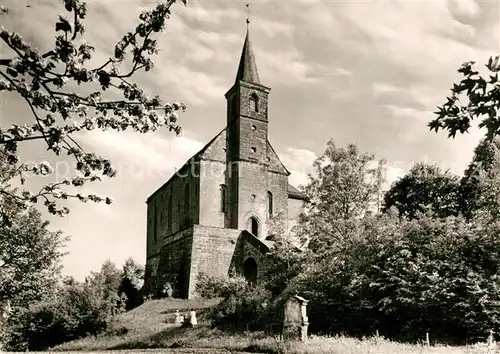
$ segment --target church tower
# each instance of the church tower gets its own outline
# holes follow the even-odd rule
[[[230,207],[226,216],[226,227],[241,229],[246,229],[259,238],[265,237],[267,216],[268,180],[268,97],[270,89],[260,83],[257,67],[250,39],[248,27],[234,84],[225,96],[227,100],[227,145],[226,149],[228,194]]]

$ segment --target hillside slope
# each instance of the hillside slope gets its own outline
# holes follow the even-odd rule
[[[186,346],[180,343],[193,336],[197,338],[204,337],[203,333],[210,333],[209,322],[205,320],[205,313],[219,302],[218,300],[207,300],[195,299],[191,300],[171,299],[147,301],[142,305],[117,317],[116,321],[113,325],[113,329],[109,334],[96,337],[89,337],[59,345],[51,349],[56,351],[77,350],[103,350],[116,349],[168,347]],[[180,314],[188,314],[192,309],[196,311],[199,325],[196,329],[184,329],[174,324],[176,310],[179,310]]]
[[[429,347],[419,344],[405,344],[392,342],[381,337],[358,339],[340,336],[334,337],[311,336],[308,342],[304,343],[294,342],[283,342],[273,337],[260,333],[231,334],[212,329],[206,318],[206,312],[219,302],[215,300],[188,300],[167,299],[150,301],[135,309],[119,316],[114,326],[114,333],[97,337],[90,337],[63,344],[51,349],[52,352],[83,351],[106,351],[111,354],[111,350],[131,350],[135,353],[148,353],[147,349],[172,348],[163,353],[189,354],[220,353],[269,353],[280,354],[284,353],[295,354],[342,354],[346,353],[357,354],[375,353],[400,354],[475,354],[498,353],[500,348],[494,344],[491,348],[481,344],[473,346],[461,347],[433,346]],[[173,324],[176,310],[183,314],[187,313],[192,309],[196,310],[199,324],[196,328],[182,328]]]

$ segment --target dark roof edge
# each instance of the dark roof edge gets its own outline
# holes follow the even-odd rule
[[[170,179],[169,179],[155,191],[147,198],[146,203],[148,202],[162,189],[177,177],[178,177],[178,174],[191,164],[194,160],[199,160],[200,157],[208,148],[226,129],[226,127],[225,127],[200,150],[187,161],[181,168],[174,172]]]
[[[279,162],[280,162],[282,166],[285,170],[287,172],[288,176],[291,174],[284,164],[283,163],[279,157],[279,155],[277,154],[269,140],[268,138],[267,143],[268,145],[271,149],[273,153],[274,151],[275,156],[277,157]]]

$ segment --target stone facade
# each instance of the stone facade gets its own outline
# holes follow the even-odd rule
[[[174,285],[176,297],[195,297],[196,280],[200,272],[215,276],[225,276],[230,272],[242,273],[252,281],[258,281],[259,269],[272,242],[268,241],[267,222],[271,216],[281,214],[288,220],[288,228],[293,227],[295,220],[302,209],[305,197],[287,182],[289,173],[280,160],[268,140],[268,98],[270,89],[260,84],[249,38],[247,33],[235,84],[225,95],[227,102],[227,126],[193,157],[168,181],[147,199],[147,278],[162,277]]]

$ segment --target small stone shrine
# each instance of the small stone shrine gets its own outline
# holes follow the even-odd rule
[[[284,307],[283,337],[284,340],[299,340],[303,342],[307,341],[308,327],[307,306],[308,300],[305,299],[297,295],[295,295],[287,301]]]

